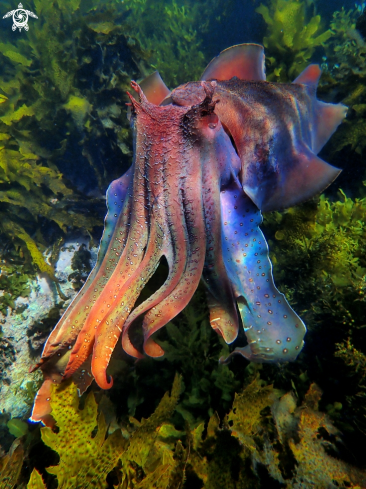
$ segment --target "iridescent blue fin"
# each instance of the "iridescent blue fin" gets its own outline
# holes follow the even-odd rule
[[[233,181],[228,188],[221,192],[221,207],[223,227],[223,251],[226,267],[233,286],[248,343],[245,348],[236,348],[233,353],[240,353],[252,362],[275,362],[292,361],[296,359],[304,344],[303,340],[306,330],[305,325],[292,309],[283,294],[278,291],[273,282],[272,267],[269,257],[267,243],[259,227],[262,221],[261,213],[252,201],[243,191],[239,182]]]

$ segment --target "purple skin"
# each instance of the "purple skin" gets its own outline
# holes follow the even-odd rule
[[[245,333],[249,344],[243,348],[236,348],[233,353],[240,353],[250,361],[259,362],[279,362],[295,360],[304,345],[303,338],[306,331],[305,325],[289,305],[283,294],[278,291],[273,282],[272,267],[269,257],[267,243],[259,227],[262,222],[262,214],[251,200],[242,190],[239,181],[234,181],[229,187],[221,192],[222,226],[223,253],[226,267],[233,286]]]

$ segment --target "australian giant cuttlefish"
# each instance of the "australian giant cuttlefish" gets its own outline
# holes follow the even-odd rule
[[[120,337],[125,351],[133,357],[161,357],[164,352],[151,336],[178,314],[189,303],[201,279],[206,286],[211,326],[230,344],[236,339],[241,319],[249,345],[234,350],[254,362],[279,362],[295,360],[304,345],[305,325],[274,285],[266,241],[259,227],[262,221],[261,212],[286,208],[310,198],[325,189],[341,172],[316,156],[345,116],[347,107],[320,102],[316,98],[316,88],[321,72],[317,65],[311,65],[290,84],[269,83],[265,79],[263,46],[244,43],[225,50],[207,66],[199,82],[190,82],[170,92],[156,72],[140,85],[131,82],[138,100],[130,95],[131,124],[134,134],[134,156],[132,166],[122,177],[112,182],[107,192],[108,211],[96,265],[82,288],[48,338],[38,365],[43,371],[45,380],[36,398],[31,420],[48,422],[51,384],[71,377],[83,393],[94,378],[101,388],[109,389],[113,382],[106,372],[113,351]],[[142,303],[134,307],[143,287],[154,273],[162,257],[168,262],[169,272],[163,285]],[[130,327],[141,314],[144,341],[142,346],[133,344]]]

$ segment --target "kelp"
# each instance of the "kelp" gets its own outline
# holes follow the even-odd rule
[[[41,475],[37,470],[38,469],[33,469],[30,479],[27,485],[27,489],[47,489],[44,483],[43,479]]]
[[[277,457],[272,457],[270,470],[273,477],[277,467],[280,471],[281,476],[278,482],[286,482],[286,487],[294,489],[316,487],[322,488],[339,487],[356,487],[364,485],[366,473],[353,467],[334,456],[337,452],[336,444],[339,440],[339,431],[335,428],[327,415],[318,411],[318,404],[323,394],[316,384],[311,384],[301,407],[296,408],[296,401],[287,394],[271,407],[279,436],[281,432],[281,450],[288,448],[294,457],[295,464],[291,480],[286,480],[281,471],[285,459],[280,457],[280,452]],[[268,456],[268,452],[272,451],[276,452],[275,444],[267,443],[264,453]]]
[[[13,489],[15,486],[19,477],[22,468],[24,457],[24,451],[21,443],[18,439],[13,442],[8,454],[1,458],[0,459],[0,485],[1,489]]]
[[[263,43],[266,49],[266,58],[269,65],[267,79],[271,81],[292,81],[310,62],[316,48],[324,45],[332,35],[332,31],[323,29],[320,15],[316,15],[314,2],[310,0],[271,0],[268,6],[262,3],[256,10],[263,18],[267,25],[267,34],[263,39]]]
[[[84,409],[79,410],[79,399],[76,387],[71,383],[65,389],[53,388],[53,399],[51,402],[52,414],[58,428],[57,434],[50,428],[45,427],[41,429],[41,436],[44,443],[59,454],[60,460],[57,466],[47,467],[47,472],[56,476],[59,488],[65,488],[87,487],[90,482],[95,487],[104,487],[107,474],[115,467],[120,456],[124,449],[124,441],[119,429],[106,438],[107,428],[103,414],[97,415],[97,405],[92,392],[85,399]]]

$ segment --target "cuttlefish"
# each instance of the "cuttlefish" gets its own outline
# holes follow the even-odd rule
[[[274,284],[266,240],[261,231],[262,211],[273,211],[295,205],[321,192],[336,178],[340,171],[316,156],[346,115],[346,106],[321,102],[316,99],[316,88],[321,72],[318,65],[310,65],[291,83],[270,83],[265,78],[263,46],[243,43],[225,50],[208,65],[200,80],[182,85],[170,92],[158,74],[154,73],[139,85],[132,81],[133,97],[130,93],[130,120],[134,135],[134,154],[132,166],[122,177],[112,182],[106,196],[108,210],[96,265],[84,285],[48,338],[39,362],[32,370],[41,367],[45,380],[36,397],[31,420],[49,422],[51,385],[72,377],[82,394],[94,379],[102,389],[109,389],[114,382],[107,372],[111,356],[120,337],[124,351],[138,359],[144,356],[161,357],[164,353],[153,335],[185,308],[202,280],[206,287],[211,327],[229,344],[234,342],[242,323],[248,344],[233,351],[254,362],[284,362],[295,360],[304,345],[305,325]],[[142,290],[152,276],[164,256],[169,268],[165,282],[143,302],[134,306]],[[143,341],[135,341],[131,326],[142,316]]]

